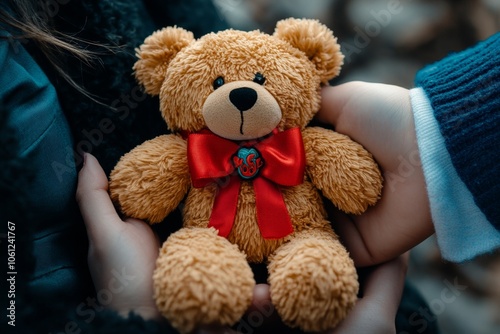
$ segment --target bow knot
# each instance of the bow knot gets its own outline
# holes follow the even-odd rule
[[[210,219],[209,225],[217,228],[221,236],[227,237],[231,230],[235,219],[241,182],[245,180],[252,182],[254,188],[256,204],[257,220],[262,236],[267,239],[283,238],[293,232],[293,226],[281,192],[278,186],[294,186],[303,183],[305,167],[305,154],[300,128],[293,128],[282,132],[275,131],[270,135],[261,139],[238,143],[218,136],[207,130],[202,131],[188,135],[188,160],[193,186],[199,188],[215,183],[219,184]],[[229,182],[221,182],[224,178],[228,178]]]

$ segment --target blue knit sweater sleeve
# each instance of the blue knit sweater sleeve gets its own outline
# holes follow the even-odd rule
[[[416,75],[416,85],[424,90],[431,104],[447,149],[456,172],[471,193],[476,204],[495,228],[500,231],[500,206],[498,202],[500,190],[500,33],[496,33],[488,39],[467,50],[449,56],[438,62],[424,68]]]
[[[496,230],[476,204],[473,196],[459,176],[451,161],[451,157],[447,150],[444,137],[442,135],[429,100],[421,86],[410,90],[410,97],[414,118],[417,141],[421,160],[421,164],[426,182],[428,198],[438,244],[443,258],[453,262],[461,262],[472,259],[481,254],[490,252],[500,247],[500,230]]]

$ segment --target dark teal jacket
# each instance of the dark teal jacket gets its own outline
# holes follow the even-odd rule
[[[39,51],[34,43],[12,37],[15,32],[0,28],[0,177],[0,212],[2,237],[6,233],[7,221],[14,222],[16,229],[16,263],[18,274],[16,281],[16,329],[2,321],[2,332],[44,333],[75,332],[147,332],[173,332],[167,324],[146,322],[137,316],[124,320],[112,312],[103,311],[90,303],[96,294],[87,268],[87,235],[75,199],[77,172],[81,165],[82,150],[93,152],[108,173],[122,155],[141,142],[168,131],[161,118],[156,100],[143,97],[139,100],[130,102],[126,97],[137,92],[138,86],[132,75],[132,66],[135,61],[134,48],[140,45],[145,37],[161,27],[175,24],[193,31],[197,36],[227,27],[210,2],[194,0],[189,1],[88,0],[59,3],[58,12],[53,17],[55,28],[84,39],[121,47],[114,52],[88,45],[83,46],[100,52],[100,62],[88,68],[72,57],[61,58],[68,74],[102,103],[97,103],[77,92],[61,79]],[[114,127],[112,131],[102,130],[105,118]],[[175,220],[178,228],[181,222],[177,215]],[[159,231],[165,235],[170,231]]]

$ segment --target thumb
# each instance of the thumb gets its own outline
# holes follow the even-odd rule
[[[96,240],[97,238],[112,235],[114,229],[121,220],[116,211],[108,194],[108,181],[105,173],[96,158],[90,154],[85,153],[84,158],[84,165],[79,173],[76,197],[87,231],[90,240]]]
[[[398,167],[400,163],[398,157],[414,150],[416,145],[414,131],[413,118],[408,90],[399,86],[364,82],[351,82],[332,87],[330,86],[322,88],[322,106],[317,116],[318,120],[331,124],[335,127],[335,131],[347,135],[352,139],[362,145],[373,154],[377,161],[384,170],[391,170]]]

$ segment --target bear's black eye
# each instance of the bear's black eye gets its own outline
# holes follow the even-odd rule
[[[254,79],[252,80],[256,83],[260,85],[263,85],[264,84],[266,79],[263,74],[262,74],[258,72],[255,75]]]
[[[223,85],[224,85],[225,82],[223,77],[221,76],[218,77],[214,80],[213,85],[214,90],[215,90]]]

